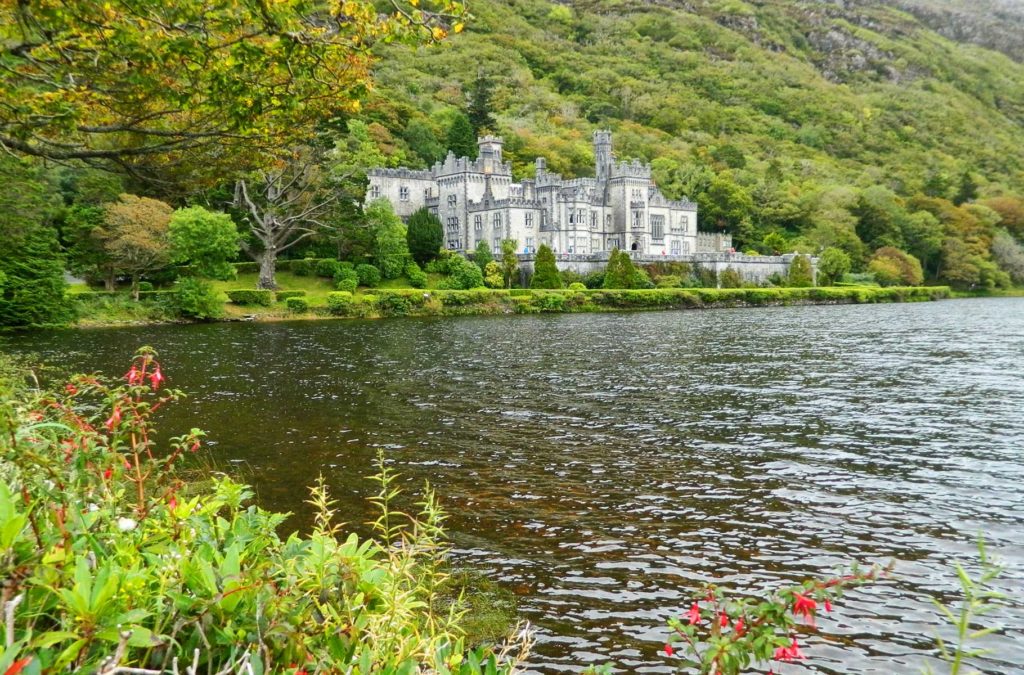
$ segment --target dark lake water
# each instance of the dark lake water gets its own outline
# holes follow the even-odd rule
[[[689,592],[711,580],[743,592],[831,573],[849,562],[896,562],[894,579],[849,595],[808,640],[811,666],[783,666],[782,673],[916,673],[928,665],[947,673],[934,659],[932,637],[942,624],[927,595],[955,600],[954,559],[974,567],[979,532],[1007,568],[998,584],[1011,598],[992,618],[1004,631],[982,642],[994,652],[974,664],[986,673],[1024,673],[1024,299],[990,299],[902,305],[814,307],[623,314],[232,324],[37,333],[0,338],[6,349],[31,350],[65,367],[121,373],[137,345],[157,347],[170,383],[189,392],[190,400],[168,415],[168,432],[198,426],[208,430],[218,460],[244,467],[264,506],[296,512],[295,526],[303,524],[305,488],[322,471],[344,504],[344,520],[365,522],[373,456],[382,447],[412,489],[429,478],[453,516],[449,523],[458,558],[499,580],[519,596],[521,614],[540,629],[533,667],[550,673],[610,660],[628,672],[666,672],[664,620],[684,607]]]

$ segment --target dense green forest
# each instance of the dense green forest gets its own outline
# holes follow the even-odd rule
[[[173,282],[170,266],[198,263],[185,241],[173,248],[168,235],[172,209],[195,206],[229,214],[244,237],[235,256],[261,264],[261,285],[280,258],[335,257],[358,264],[378,260],[382,243],[401,236],[393,222],[362,211],[366,169],[378,165],[427,167],[450,151],[473,155],[477,133],[500,133],[517,178],[530,177],[535,156],[547,156],[549,169],[574,177],[593,172],[592,130],[611,128],[618,156],[651,161],[658,186],[671,198],[690,197],[700,205],[700,229],[730,232],[740,251],[823,253],[835,279],[845,270],[892,283],[940,282],[967,289],[1024,285],[1024,6],[1010,0],[904,0],[843,2],[708,0],[587,0],[566,4],[532,0],[480,0],[438,40],[381,40],[372,47],[372,80],[346,90],[333,107],[318,99],[315,119],[299,112],[301,136],[275,149],[231,141],[151,156],[133,155],[131,138],[106,162],[101,148],[83,162],[46,147],[41,157],[0,153],[0,173],[8,189],[0,198],[0,324],[59,322],[68,316],[58,272],[61,266],[109,289],[130,280],[133,290]],[[260,115],[243,89],[236,119],[252,137]],[[130,77],[131,61],[105,42],[99,50]],[[138,97],[162,87],[140,79]],[[197,83],[219,92],[223,79]],[[295,96],[287,110],[303,110],[303,98]],[[302,197],[281,199],[283,185]],[[216,230],[215,216],[195,221]],[[37,84],[25,79],[25,94],[35,94]],[[19,124],[49,119],[28,114]],[[74,38],[89,25],[67,28]]]

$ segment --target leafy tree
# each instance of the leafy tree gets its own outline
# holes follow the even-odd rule
[[[1008,195],[985,200],[982,204],[997,212],[1000,216],[1000,225],[1019,241],[1024,242],[1024,198]]]
[[[502,288],[504,285],[501,266],[497,261],[492,260],[487,263],[484,269],[484,279],[485,285],[489,288]]]
[[[621,289],[642,288],[650,285],[649,277],[644,271],[636,268],[628,252],[613,249],[609,257],[609,261],[603,278],[602,287],[608,289]]]
[[[64,217],[63,241],[67,257],[67,267],[75,275],[83,276],[88,280],[102,278],[107,291],[114,291],[117,271],[112,260],[104,248],[103,241],[95,234],[103,228],[105,213],[102,206],[83,205],[75,204],[66,211]]]
[[[493,80],[481,69],[469,89],[469,97],[467,117],[476,135],[482,135],[486,132],[493,131],[495,127],[495,122],[491,108],[491,103],[493,96]]]
[[[484,277],[479,267],[461,255],[454,255],[449,262],[449,277],[443,281],[444,287],[451,289],[462,290],[466,290],[485,286]]]
[[[409,218],[407,226],[407,245],[410,255],[419,265],[423,265],[436,258],[444,240],[443,227],[439,219],[426,208],[422,208],[413,213]]]
[[[134,162],[147,158],[171,158],[176,162],[198,153],[205,159],[192,165],[212,169],[211,160],[260,163],[261,153],[248,150],[287,147],[308,137],[314,126],[343,110],[352,110],[370,80],[374,56],[372,45],[396,40],[416,44],[444,39],[450,22],[460,32],[463,6],[455,0],[404,2],[397,0],[384,13],[370,0],[352,0],[342,13],[323,2],[303,0],[212,2],[188,0],[101,4],[92,0],[68,0],[59,11],[37,3],[24,2],[0,4],[0,25],[10,28],[0,46],[0,146],[22,153],[61,160]]]
[[[902,230],[906,214],[902,201],[890,189],[879,186],[874,186],[864,190],[859,196],[852,212],[857,219],[856,231],[861,240],[872,249],[884,247],[900,247],[904,245]]]
[[[764,237],[761,243],[764,250],[770,255],[779,255],[787,251],[788,244],[784,235],[774,230]]]
[[[936,171],[932,171],[928,176],[922,188],[922,193],[930,197],[947,198],[951,187],[950,183],[949,176],[942,172]]]
[[[426,121],[417,118],[410,121],[403,132],[403,138],[409,147],[422,161],[425,165],[430,166],[444,158],[445,149],[432,128]]]
[[[919,261],[913,256],[893,247],[883,247],[876,251],[868,267],[869,271],[874,273],[877,281],[883,285],[891,285],[898,284],[914,286],[923,283],[923,272]]]
[[[743,285],[743,279],[738,271],[731,267],[728,267],[719,274],[719,283],[722,288],[741,288]]]
[[[0,239],[0,276],[3,282],[0,286],[0,326],[29,326],[64,323],[72,318],[71,306],[65,295],[64,267],[55,230],[43,223],[21,228],[15,233],[4,232]]]
[[[493,256],[486,240],[481,239],[478,243],[473,254],[473,260],[481,269],[485,271],[488,264],[494,260]]]
[[[1013,282],[1019,285],[1024,284],[1024,247],[1005,231],[999,230],[995,235],[992,241],[991,249],[993,258],[998,265],[1009,274]]]
[[[366,207],[365,211],[367,220],[374,233],[374,245],[373,258],[384,279],[394,279],[401,276],[410,257],[406,226],[394,212],[390,203],[385,199],[376,200]],[[439,248],[434,248],[435,255]]]
[[[518,269],[517,244],[516,240],[508,239],[502,241],[501,246],[502,257],[501,258],[501,271],[505,288],[511,288]]]
[[[902,234],[907,251],[920,260],[924,269],[930,261],[936,261],[941,250],[943,235],[943,225],[932,213],[925,211],[916,211],[903,220]]]
[[[531,279],[530,287],[536,289],[557,289],[562,288],[562,283],[558,271],[555,257],[552,249],[545,244],[541,244],[536,255],[534,272]]]
[[[467,116],[461,112],[456,112],[452,117],[447,133],[446,140],[447,149],[454,153],[458,157],[467,157],[475,160],[478,151],[477,140],[473,127]]]
[[[314,235],[333,231],[331,216],[340,196],[322,169],[316,151],[307,150],[286,161],[281,161],[274,168],[257,172],[235,182],[234,207],[243,213],[243,219],[249,227],[249,237],[241,239],[242,250],[259,264],[258,289],[276,289],[276,261],[279,254]]]
[[[818,266],[818,277],[822,285],[826,286],[830,286],[840,279],[847,273],[851,271],[851,261],[849,255],[844,251],[835,247],[830,247],[825,249],[819,257]]]
[[[809,258],[804,255],[798,255],[793,258],[789,268],[787,282],[790,287],[809,287],[814,285],[813,280],[813,267]]]
[[[199,205],[176,210],[171,217],[168,227],[173,259],[177,262],[189,262],[199,275],[216,279],[229,279],[234,277],[234,269],[229,262],[237,256],[239,249],[239,234],[235,223],[228,214],[209,211]]]
[[[127,194],[122,194],[117,201],[104,206],[104,223],[95,233],[113,266],[119,273],[129,275],[131,279],[131,288],[134,299],[138,299],[140,275],[158,270],[170,263],[172,250],[168,236],[168,229],[173,210],[169,205],[159,200]]]
[[[741,247],[755,242],[749,240],[751,236],[750,228],[754,207],[754,202],[749,192],[742,186],[736,183],[731,171],[725,171],[716,175],[711,181],[707,188],[697,199],[703,214],[704,222],[711,225],[714,229],[734,234],[734,243]]]

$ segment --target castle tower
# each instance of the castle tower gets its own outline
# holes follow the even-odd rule
[[[598,180],[605,180],[611,177],[613,161],[611,131],[607,130],[599,130],[594,132],[593,137],[593,141],[595,158],[596,176]]]
[[[494,173],[500,169],[502,162],[502,154],[503,138],[487,135],[482,137],[478,137],[478,143],[479,151],[478,156],[482,162],[484,173]]]

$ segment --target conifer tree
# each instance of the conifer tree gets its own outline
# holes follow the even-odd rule
[[[493,256],[487,243],[487,241],[482,239],[478,243],[473,255],[474,262],[480,267],[482,271],[485,271],[488,264],[493,260]]]
[[[538,289],[558,289],[562,288],[562,282],[557,268],[556,261],[553,251],[546,244],[542,244],[539,248],[536,256],[534,273],[530,283],[531,288]]]
[[[511,288],[514,276],[518,270],[518,260],[516,252],[517,244],[516,240],[508,239],[502,241],[501,248],[502,255],[501,262],[501,270],[505,288]]]
[[[458,111],[453,118],[447,132],[446,143],[447,149],[451,151],[458,157],[476,158],[478,149],[476,141],[476,135],[472,125],[464,113]]]
[[[491,100],[493,96],[493,82],[483,71],[479,71],[469,91],[468,119],[474,130],[478,136],[494,130],[495,122],[491,109]]]
[[[443,244],[444,233],[440,220],[425,208],[421,208],[411,215],[408,221],[407,238],[409,252],[415,261],[421,266],[437,257],[439,251]]]
[[[798,255],[791,261],[788,277],[788,285],[791,287],[808,287],[813,286],[813,270],[809,257],[802,255]]]

